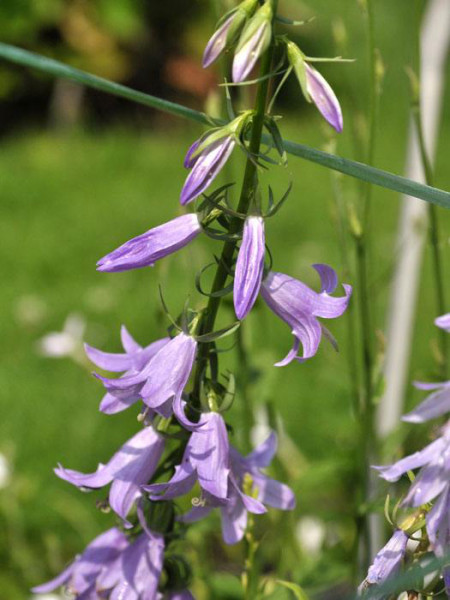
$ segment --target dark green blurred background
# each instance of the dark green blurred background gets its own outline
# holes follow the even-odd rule
[[[203,302],[194,285],[194,275],[219,249],[201,239],[153,269],[114,275],[96,273],[95,261],[124,241],[180,213],[178,198],[186,174],[181,164],[188,145],[201,133],[201,128],[94,91],[80,89],[1,62],[0,71],[0,154],[2,295],[0,305],[2,347],[0,365],[0,450],[11,472],[0,490],[0,599],[29,598],[28,588],[57,573],[92,537],[115,521],[94,507],[101,494],[85,495],[56,478],[51,471],[58,461],[71,468],[92,471],[137,429],[133,413],[107,417],[97,411],[103,390],[80,353],[81,338],[106,350],[119,350],[119,328],[123,322],[143,345],[164,334],[166,326],[156,288],[160,282],[172,313],[180,311],[188,294],[194,306]],[[246,337],[254,376],[251,391],[257,407],[272,406],[281,416],[286,432],[277,470],[297,491],[298,507],[294,517],[265,516],[260,523],[261,534],[268,529],[261,553],[268,566],[281,556],[280,574],[315,589],[337,583],[349,575],[353,534],[352,516],[355,485],[356,437],[349,383],[345,319],[329,324],[342,349],[338,355],[324,342],[315,360],[279,370],[271,366],[286,353],[292,341],[288,328],[259,303],[250,316]],[[0,39],[132,86],[201,109],[216,110],[218,73],[200,68],[202,50],[214,27],[216,2],[176,0],[162,2],[130,0],[3,0],[0,6]],[[336,140],[315,109],[304,102],[294,81],[282,92],[277,111],[286,116],[280,124],[285,138],[362,160],[367,128],[367,44],[363,9],[356,0],[280,1],[283,14],[298,18],[318,17],[312,23],[293,32],[308,55],[347,55],[357,62],[320,67],[342,101],[345,132]],[[354,284],[352,273],[345,275],[341,261],[333,190],[340,189],[348,204],[359,204],[359,184],[293,157],[286,168],[274,168],[269,175],[278,193],[292,180],[295,188],[283,211],[266,227],[276,269],[317,285],[310,264],[324,261],[334,266],[342,279]],[[416,37],[415,16],[410,0],[379,0],[376,4],[376,38],[384,69],[375,165],[399,174],[404,170],[410,99],[405,67],[411,64]],[[395,260],[395,238],[400,197],[391,192],[374,188],[371,264],[371,288],[381,349],[390,278]],[[198,598],[238,598],[233,581],[222,573],[238,574],[243,548],[219,549],[215,519],[191,534],[186,547],[207,583],[198,580]],[[425,378],[433,376],[434,310],[429,252],[425,256],[413,348],[412,377]],[[70,357],[57,360],[41,355],[42,337],[61,330],[70,314],[86,325]],[[447,90],[436,165],[436,186],[449,189],[450,114]],[[283,531],[295,532],[299,524],[324,536],[317,552],[286,542]],[[239,396],[229,417],[235,426],[234,442],[239,446]],[[439,212],[448,260],[449,215]],[[421,444],[404,429],[400,430],[396,443]],[[242,157],[236,154],[232,168],[239,182]],[[226,354],[223,367],[235,368],[232,355]],[[233,318],[231,311],[222,311],[224,324]],[[412,390],[408,401],[413,404],[420,396]],[[191,549],[200,547],[197,559]]]

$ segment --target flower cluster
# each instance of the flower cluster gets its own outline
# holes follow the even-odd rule
[[[98,537],[55,579],[33,590],[43,594],[62,585],[79,599],[105,598],[135,600],[189,600],[189,576],[173,582],[164,562],[172,557],[171,541],[182,535],[185,524],[205,518],[213,509],[220,509],[223,539],[228,545],[240,542],[247,528],[248,513],[263,514],[271,507],[291,511],[295,505],[295,495],[289,487],[265,474],[277,449],[277,435],[273,432],[260,446],[245,456],[231,445],[224,415],[226,394],[218,379],[218,368],[213,369],[211,363],[218,334],[208,322],[210,306],[195,312],[186,306],[180,318],[172,320],[171,334],[142,347],[123,326],[121,332],[123,352],[113,354],[85,345],[86,356],[100,369],[109,373],[94,373],[105,389],[99,410],[110,416],[138,405],[141,429],[105,463],[100,463],[95,471],[87,474],[60,466],[55,469],[56,476],[83,490],[100,489],[110,485],[107,502],[119,519],[119,525]],[[294,345],[278,367],[295,360],[302,362],[315,356],[323,334],[334,343],[334,338],[318,319],[334,319],[344,314],[351,296],[351,286],[344,284],[342,296],[333,296],[339,282],[335,270],[324,264],[313,265],[321,280],[320,292],[291,277],[266,268],[265,217],[256,202],[233,210],[217,191],[209,197],[205,193],[237,145],[247,154],[247,167],[254,170],[254,189],[246,192],[254,199],[258,188],[257,168],[262,157],[249,150],[248,139],[255,125],[256,111],[247,110],[226,125],[210,129],[190,146],[183,165],[190,171],[181,192],[180,203],[184,206],[204,197],[194,212],[184,214],[129,240],[99,260],[96,267],[103,272],[121,272],[146,267],[183,248],[200,235],[211,235],[210,225],[215,220],[225,231],[219,233],[225,241],[220,267],[225,264],[225,279],[232,277],[232,284],[214,292],[218,298],[233,290],[234,310],[240,324],[249,314],[259,295],[273,312],[291,327]],[[210,65],[225,51],[235,46],[232,72],[235,83],[245,80],[273,41],[273,1],[246,0],[225,16],[205,49],[204,66]],[[339,105],[327,83],[304,60],[308,95],[337,130],[343,129]],[[174,501],[193,492],[194,485],[201,492],[191,498],[193,509],[163,523],[150,517],[161,507],[171,507]],[[270,115],[258,115],[274,139],[279,155],[283,154],[281,137]],[[204,390],[208,387],[215,392],[211,398]],[[295,65],[297,76],[302,67]]]
[[[438,558],[448,557],[450,549],[450,525],[448,517],[450,513],[450,421],[440,429],[441,435],[423,449],[388,466],[378,466],[374,467],[387,482],[396,482],[405,474],[420,469],[402,502],[405,507],[419,508],[419,523],[422,514],[426,514],[425,525],[430,547]],[[384,583],[399,567],[405,555],[408,536],[404,531],[398,530],[377,556],[363,585]],[[422,423],[450,412],[450,381],[442,383],[415,383],[418,388],[426,390],[436,390],[411,412],[404,416],[403,420],[415,423]],[[434,323],[446,331],[450,322],[450,313],[439,318]],[[444,567],[443,572],[444,580],[448,595],[450,592],[450,568]],[[411,519],[406,524],[411,528]]]

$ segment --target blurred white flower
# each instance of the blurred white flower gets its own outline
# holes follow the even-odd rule
[[[38,351],[41,355],[52,358],[60,358],[69,357],[78,359],[80,352],[83,348],[83,339],[86,323],[83,317],[77,314],[70,314],[65,321],[62,332],[51,332],[42,337],[38,342]]]
[[[10,463],[4,455],[0,453],[0,489],[6,488],[9,484],[11,480],[11,470]]]
[[[326,530],[324,523],[320,519],[306,515],[297,522],[296,531],[297,540],[304,551],[310,556],[315,557],[319,555],[325,540]]]

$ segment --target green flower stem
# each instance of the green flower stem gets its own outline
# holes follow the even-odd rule
[[[265,112],[269,87],[269,79],[264,79],[259,85],[255,105],[255,113],[253,119],[249,151],[251,155],[257,155],[260,149]],[[233,260],[237,242],[233,240],[225,243],[222,252],[211,289],[211,294],[223,289],[233,264]],[[237,212],[241,214],[247,214],[255,191],[257,172],[257,168],[254,162],[248,158],[246,165]],[[197,366],[194,378],[194,385],[193,396],[194,406],[198,408],[201,379],[207,364],[209,353],[214,350],[214,344],[202,344],[199,349]],[[213,331],[217,314],[221,301],[221,296],[210,296],[200,327],[201,335]],[[262,58],[260,73],[262,77],[270,71],[273,49],[272,45]],[[242,221],[235,216],[230,223],[230,234],[237,233],[242,226]],[[275,14],[277,1],[272,0]]]
[[[437,316],[442,315],[447,312],[447,308],[445,298],[444,275],[442,257],[440,245],[440,236],[438,218],[436,207],[429,205],[428,209],[429,221],[429,237],[432,254],[432,261],[435,291]],[[421,115],[420,103],[417,103],[413,110],[413,117],[417,133],[418,140],[421,158],[427,184],[432,185],[434,177],[431,162],[428,156],[425,143]],[[447,380],[448,360],[448,334],[443,330],[439,330],[439,335],[441,355],[440,374],[443,380]]]
[[[52,76],[68,79],[82,85],[115,95],[160,111],[207,125],[222,125],[226,123],[221,120],[214,120],[206,114],[166,100],[134,90],[126,86],[121,85],[74,68],[52,59],[0,42],[0,57],[13,63],[36,69]],[[450,208],[450,193],[411,180],[358,162],[324,152],[305,145],[289,141],[284,141],[285,150],[290,154],[361,180],[407,195],[416,197],[446,208]],[[263,141],[268,140],[267,136],[263,136]]]

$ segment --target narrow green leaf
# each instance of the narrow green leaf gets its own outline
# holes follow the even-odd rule
[[[277,580],[276,583],[290,590],[294,595],[297,600],[308,600],[308,597],[301,587],[299,585],[289,582],[281,580]]]
[[[225,125],[226,121],[213,119],[206,114],[154,96],[146,94],[71,67],[60,62],[4,43],[0,43],[0,57],[11,62],[39,70],[53,76],[68,79],[80,84],[100,90],[144,105],[164,112],[192,120],[201,124],[210,125]],[[284,147],[288,153],[328,168],[381,187],[419,198],[437,205],[450,209],[450,193],[391,173],[362,163],[327,153],[317,149],[290,141],[284,141]],[[270,136],[264,135],[264,142],[268,143]]]

